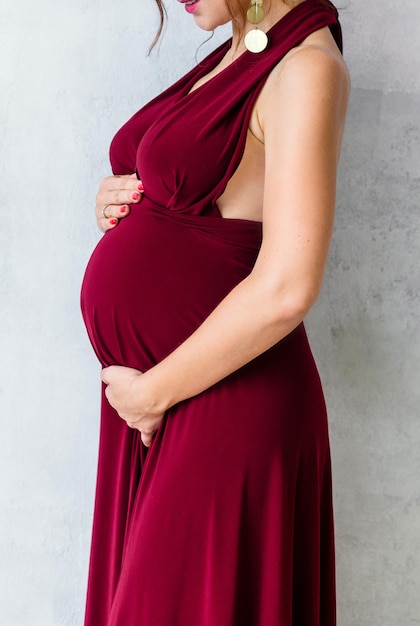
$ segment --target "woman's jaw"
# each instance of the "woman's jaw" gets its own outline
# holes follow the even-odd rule
[[[204,30],[209,31],[213,30],[219,26],[227,23],[232,20],[232,18],[227,7],[225,0],[179,0],[177,1],[184,5],[185,10],[194,17],[194,19],[198,27]]]
[[[227,4],[226,0],[177,0],[182,4],[187,12],[193,16],[198,27],[206,31],[211,31],[222,25],[232,22],[233,34],[246,32],[254,27],[250,23],[246,21],[246,12],[251,3],[251,0],[238,0],[243,7],[238,8],[237,15],[232,15]],[[287,12],[292,8],[282,0],[264,0],[263,6],[265,17],[258,27],[266,31]],[[232,2],[230,5],[231,10],[234,10],[236,2]]]

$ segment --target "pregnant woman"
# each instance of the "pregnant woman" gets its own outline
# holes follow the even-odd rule
[[[231,20],[233,36],[190,72],[134,115],[115,136],[110,151],[113,176],[102,181],[96,209],[99,226],[106,232],[89,261],[82,289],[82,309],[89,336],[102,366],[103,388],[99,464],[85,626],[331,626],[335,625],[334,547],[329,442],[323,394],[302,321],[320,289],[332,228],[337,166],[349,88],[347,72],[341,56],[341,36],[336,9],[327,0],[252,0],[251,8],[245,0],[195,0],[182,3],[199,27],[209,31]]]

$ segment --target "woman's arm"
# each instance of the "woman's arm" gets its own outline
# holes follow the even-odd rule
[[[134,370],[117,367],[106,368],[102,375],[110,402],[130,425],[142,431],[142,437],[147,446],[165,410],[179,402],[200,393],[264,352],[292,331],[301,321],[316,299],[320,289],[332,230],[338,155],[342,135],[348,91],[348,79],[344,65],[334,54],[308,46],[293,53],[284,65],[271,75],[256,110],[265,145],[265,175],[263,217],[263,243],[254,268],[248,277],[235,287],[191,336],[164,360],[141,376]]]

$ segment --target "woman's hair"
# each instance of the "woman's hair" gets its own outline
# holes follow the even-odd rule
[[[157,32],[153,41],[149,49],[149,53],[151,52],[154,47],[157,43],[162,33],[163,28],[165,21],[167,18],[167,14],[166,9],[162,1],[163,0],[155,0],[156,4],[158,8],[160,19],[160,23]]]
[[[244,2],[240,0],[226,0],[226,4],[231,17],[236,19],[240,16],[241,25],[245,25],[247,11],[248,7],[244,5]],[[160,22],[156,35],[150,47],[149,54],[157,43],[161,35],[167,15],[166,9],[163,0],[155,0],[159,12]],[[287,4],[294,6],[304,1],[305,0],[282,0]],[[318,0],[324,4],[328,4],[328,0]]]

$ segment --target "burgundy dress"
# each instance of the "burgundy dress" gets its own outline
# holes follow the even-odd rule
[[[142,445],[138,431],[128,428],[103,397],[97,487],[85,626],[335,626],[334,548],[329,441],[323,394],[303,324],[276,345],[208,390],[169,409],[149,451]],[[142,109],[116,134],[110,150],[114,174],[138,173],[146,188],[142,202],[131,207],[131,215],[101,239],[88,264],[82,290],[82,310],[90,339],[102,365],[120,364],[144,371],[161,361],[193,332],[225,296],[251,272],[261,244],[261,223],[239,219],[222,219],[216,203],[242,158],[252,107],[271,70],[287,52],[315,30],[328,26],[341,47],[340,29],[334,7],[320,0],[307,0],[293,9],[269,31],[269,48],[259,55],[247,52],[211,80],[189,94],[191,87],[217,65],[229,48],[230,41],[221,46],[184,77]]]

